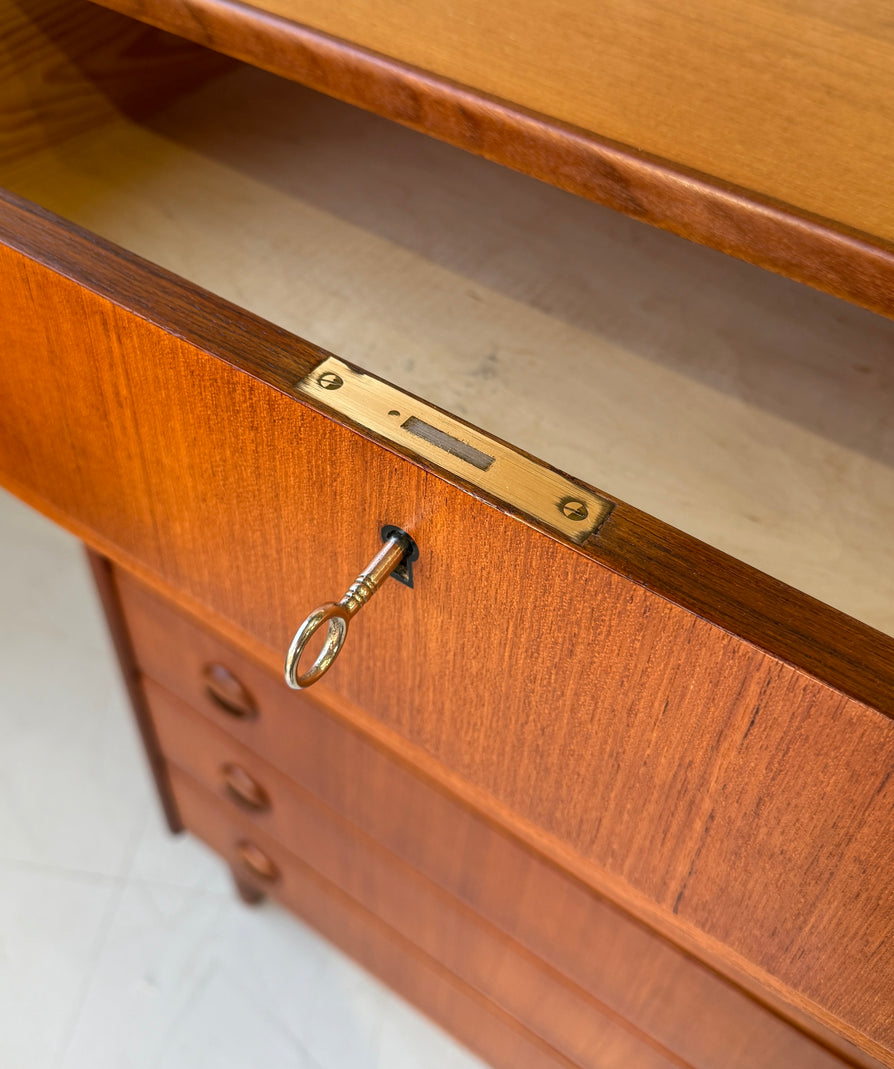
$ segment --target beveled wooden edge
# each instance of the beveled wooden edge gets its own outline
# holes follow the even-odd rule
[[[375,113],[630,216],[880,313],[894,318],[894,244],[773,199],[522,108],[234,0],[94,0],[100,4]]]
[[[85,546],[88,561],[117,657],[120,671],[131,705],[167,824],[172,833],[181,833],[184,829],[148,705],[140,680],[140,675],[121,604],[110,561],[90,548]]]
[[[7,190],[0,188],[0,242],[192,345],[222,358],[279,389],[290,393],[294,383],[331,354],[177,276]]]
[[[588,488],[617,505],[597,533],[580,546],[456,476],[450,476],[422,458],[343,417],[318,409],[376,444],[453,483],[537,529],[574,552],[581,553],[889,717],[894,720],[894,639],[593,487]],[[318,407],[295,393],[295,383],[331,354],[98,237],[13,194],[0,190],[0,242],[183,340],[312,407]]]

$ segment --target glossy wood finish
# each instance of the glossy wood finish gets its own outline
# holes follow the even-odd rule
[[[893,974],[890,823],[894,734],[889,717],[890,641],[734,563],[668,530],[619,505],[599,535],[582,549],[568,546],[253,377],[273,365],[272,386],[281,386],[319,357],[310,346],[291,340],[279,357],[271,347],[279,332],[261,325],[243,352],[231,346],[252,320],[110,250],[101,250],[27,208],[7,208],[2,261],[10,361],[2,368],[9,407],[0,440],[0,472],[8,485],[139,570],[169,583],[196,607],[214,611],[275,661],[309,606],[325,601],[375,548],[384,522],[406,528],[421,547],[415,590],[388,584],[327,681],[326,692],[350,715],[603,892],[756,988],[881,1055],[893,1040],[886,997]],[[796,654],[800,668],[663,596],[687,580],[696,603],[723,585],[731,597],[711,610],[721,620],[737,614],[772,647]],[[632,580],[644,562],[661,581],[646,586]],[[829,678],[879,704],[874,708],[829,686]],[[501,554],[501,567],[484,567],[480,546]],[[222,360],[194,347],[202,330]],[[57,427],[62,438],[46,442],[37,429]],[[34,332],[34,321],[55,324],[52,334]],[[42,259],[91,287],[61,278]]]
[[[698,964],[607,905],[564,874],[547,865],[454,800],[421,781],[400,764],[336,722],[308,708],[291,732],[274,706],[269,718],[282,726],[279,764],[293,767],[293,779],[287,777],[214,728],[167,691],[147,679],[148,696],[166,756],[215,795],[221,796],[219,771],[227,763],[240,761],[272,795],[272,806],[255,824],[313,865],[299,830],[307,824],[308,792],[326,803],[322,812],[338,812],[358,828],[517,942],[516,955],[523,947],[549,964],[569,992],[565,998],[552,980],[540,984],[542,1001],[555,1013],[555,1004],[591,1005],[591,1012],[632,1028],[670,1054],[693,1066],[751,1069],[781,1065],[817,1069],[844,1064]],[[353,870],[370,872],[362,851],[349,853]],[[523,1022],[533,1028],[537,1012],[516,1006]],[[397,907],[396,927],[415,922],[401,916],[407,906]],[[445,926],[456,905],[441,908]],[[693,1019],[711,1022],[693,1029]],[[578,1032],[586,1036],[589,1030],[578,1023]]]
[[[612,1009],[694,1064],[712,1064],[715,1032],[722,1046],[724,1068],[759,1066],[764,1059],[811,1067],[822,1056],[815,1047],[694,960],[623,915],[581,884],[474,811],[368,736],[340,721],[338,708],[324,710],[318,695],[290,693],[279,677],[176,610],[120,570],[117,577],[129,629],[139,651],[140,667],[234,739],[263,758],[552,965]],[[232,673],[258,696],[259,718],[251,725],[233,721],[208,700],[201,687],[202,665],[210,659],[229,665]],[[188,719],[181,724],[164,693],[151,679],[146,682],[159,718],[181,725],[170,750],[187,769],[193,766],[182,746],[191,731]],[[710,1003],[712,1030],[690,1028],[688,1023]],[[205,743],[196,746],[195,760],[209,779]],[[839,1046],[844,1055],[860,1060],[857,1051]],[[801,1026],[816,1029],[815,1022],[795,1018]]]
[[[894,312],[894,220],[889,207],[894,51],[878,1],[858,19],[842,18],[784,0],[761,5],[691,1],[682,8],[651,0],[628,4],[571,7],[560,0],[532,12],[490,4],[486,10],[393,2],[372,6],[364,0],[333,7],[313,0],[270,0],[250,6],[230,0],[101,0],[105,5],[338,97],[651,223],[891,316]]]
[[[508,1014],[457,977],[338,886],[289,853],[253,825],[249,819],[231,811],[176,768],[170,773],[187,827],[235,866],[239,866],[237,843],[246,839],[271,857],[282,875],[279,881],[262,889],[273,895],[448,1030],[495,1067],[525,1066],[534,1069],[576,1069],[575,1064],[544,1044]],[[658,1056],[642,1064],[649,1067],[667,1065]],[[639,1047],[632,1038],[627,1052]]]

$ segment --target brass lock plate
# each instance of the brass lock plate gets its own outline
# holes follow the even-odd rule
[[[516,508],[580,544],[596,531],[612,510],[614,504],[525,455],[388,384],[353,367],[332,356],[296,384],[297,392],[323,405]]]

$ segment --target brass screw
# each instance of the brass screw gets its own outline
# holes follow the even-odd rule
[[[576,522],[581,521],[587,518],[589,514],[586,504],[581,501],[574,499],[566,499],[560,503],[560,508],[565,517]]]
[[[340,388],[343,384],[343,378],[332,372],[325,372],[318,378],[318,382],[324,389],[333,390]]]

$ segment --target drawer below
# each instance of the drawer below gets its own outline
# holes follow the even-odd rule
[[[579,1061],[562,1055],[487,996],[492,992],[530,1003],[549,987],[549,980],[535,964],[512,956],[498,935],[449,903],[446,896],[405,876],[383,854],[376,855],[344,829],[307,809],[295,840],[303,854],[298,858],[258,827],[256,822],[214,797],[181,770],[169,767],[173,791],[185,826],[225,858],[239,879],[250,881],[289,907],[449,1030],[497,1068],[568,1069],[597,1065],[606,1069],[669,1069],[674,1064],[598,1013],[569,1013],[556,996],[546,1001],[553,1014],[551,1031],[563,1034],[566,1047],[588,1035],[598,1050],[598,1060]],[[245,865],[245,855],[272,875],[263,879]],[[547,1005],[541,1006],[540,1018],[549,1019]]]
[[[224,803],[234,816],[248,807],[253,825],[375,910],[383,909],[388,922],[582,1065],[603,1065],[602,1035],[616,1015],[692,1066],[785,1066],[822,1069],[842,1064],[836,1058],[711,972],[628,918],[457,803],[318,710],[288,711],[303,735],[300,762],[290,761],[295,780],[286,776],[225,732],[226,716],[213,723],[148,678],[143,683],[164,755]],[[691,1028],[710,1010],[713,1028]],[[437,918],[434,928],[425,926],[420,915]],[[519,990],[516,978],[527,975],[530,981]],[[530,966],[540,957],[549,968]]]

